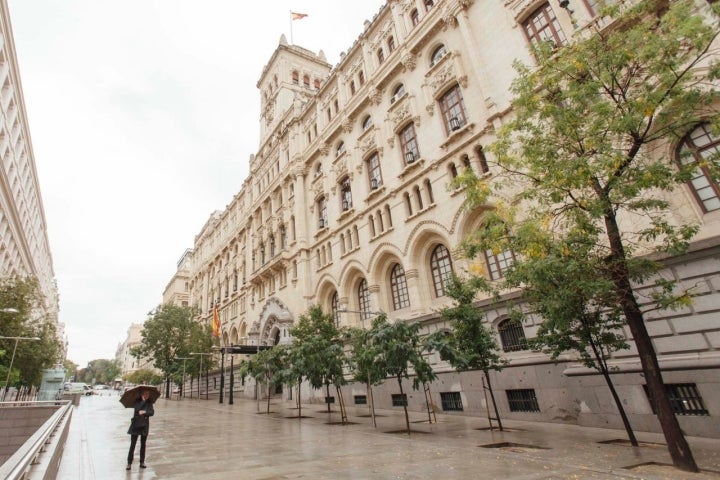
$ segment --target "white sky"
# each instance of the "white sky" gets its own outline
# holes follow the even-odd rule
[[[292,23],[294,43],[316,52],[322,49],[333,66],[363,31],[363,21],[372,19],[385,0],[273,0],[254,2],[231,0],[8,0],[36,164],[40,181],[60,299],[60,321],[65,323],[69,346],[68,358],[84,368],[89,360],[114,357],[117,345],[125,339],[130,323],[144,322],[147,312],[160,303],[163,290],[175,271],[177,263],[213,210],[224,210],[247,176],[249,155],[257,151],[259,130],[259,94],[255,83],[283,33],[290,42],[290,10],[309,15]]]

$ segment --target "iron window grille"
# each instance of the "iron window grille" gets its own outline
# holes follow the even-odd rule
[[[460,392],[440,392],[441,402],[443,411],[463,411],[463,406],[461,397]]]
[[[704,403],[696,384],[692,383],[684,384],[665,384],[665,388],[666,394],[670,402],[673,413],[681,415],[709,416],[709,411],[705,408]],[[654,403],[647,385],[643,385],[647,397],[652,408],[653,414],[657,414]]]
[[[393,394],[391,395],[392,399],[392,406],[395,407],[400,407],[407,406],[407,398],[406,394]]]
[[[503,351],[508,352],[526,350],[528,347],[527,340],[525,336],[522,324],[516,320],[508,319],[498,323],[498,330],[500,337]]]
[[[365,395],[355,395],[354,398],[354,404],[357,405],[367,405],[367,396]]]
[[[517,389],[513,390],[507,390],[506,393],[510,411],[513,412],[540,412],[540,410],[534,389]]]

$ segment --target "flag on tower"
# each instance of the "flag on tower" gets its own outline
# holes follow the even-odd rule
[[[219,337],[220,327],[220,320],[217,305],[214,305],[213,309],[212,322],[212,327],[213,337]]]
[[[308,16],[308,14],[293,12],[291,11],[292,20],[299,20],[303,18]]]

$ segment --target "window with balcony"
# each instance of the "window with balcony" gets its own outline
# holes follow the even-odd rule
[[[353,205],[352,200],[351,181],[349,177],[344,177],[340,183],[341,191],[341,208],[343,212],[347,211],[351,209]]]
[[[404,163],[406,165],[410,165],[420,158],[417,139],[413,123],[411,122],[403,128],[399,133],[399,137]]]
[[[382,186],[382,177],[381,173],[379,156],[377,152],[375,152],[365,161],[366,165],[370,187],[371,190],[376,190]]]
[[[327,199],[323,196],[318,199],[317,203],[318,219],[318,229],[322,229],[328,226],[327,209]]]
[[[463,127],[467,122],[466,110],[460,86],[456,84],[445,92],[439,100],[440,108],[443,118],[447,134],[449,135],[453,132]]]

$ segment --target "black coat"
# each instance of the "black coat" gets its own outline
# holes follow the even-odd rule
[[[135,402],[134,407],[134,414],[133,419],[140,416],[138,412],[142,410],[146,410],[144,415],[147,419],[146,425],[140,429],[136,429],[132,427],[132,421],[127,433],[131,435],[136,435],[147,436],[149,432],[149,417],[154,416],[154,411],[152,403],[149,401],[145,401],[140,398]]]

